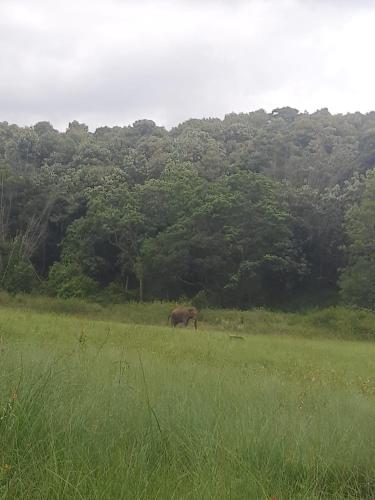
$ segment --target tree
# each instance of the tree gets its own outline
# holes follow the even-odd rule
[[[28,248],[26,263],[42,280],[58,262],[65,270],[53,273],[66,279],[77,272],[93,280],[100,288],[124,286],[143,296],[143,281],[147,298],[189,296],[198,293],[216,303],[225,305],[280,304],[280,297],[294,297],[306,289],[331,292],[337,289],[338,268],[345,266],[345,213],[356,204],[362,189],[362,178],[374,165],[375,112],[331,115],[326,108],[309,115],[285,106],[267,114],[264,110],[247,113],[232,113],[223,118],[191,119],[168,131],[149,120],[141,120],[124,127],[102,127],[91,133],[86,125],[73,120],[65,132],[60,132],[47,122],[40,122],[31,127],[20,127],[4,122],[0,123],[0,164],[1,176],[0,231],[1,258],[0,267],[4,271],[15,255],[27,255],[15,250],[23,240],[22,249]],[[14,270],[14,283],[21,284],[22,263],[18,266],[9,264],[6,276],[10,279]],[[76,294],[79,282],[70,285]]]
[[[250,173],[243,173],[229,176],[209,186],[207,190],[201,192],[201,196],[195,196],[193,208],[180,219],[153,238],[146,241],[142,248],[146,273],[157,286],[155,291],[160,294],[164,288],[175,298],[180,294],[192,295],[203,290],[209,294],[217,304],[249,306],[274,301],[278,295],[293,287],[293,283],[305,269],[303,259],[299,259],[294,248],[288,223],[288,214],[277,194],[276,184],[262,176]]]
[[[96,186],[90,190],[86,215],[76,220],[70,225],[63,243],[62,261],[67,264],[75,263],[81,269],[83,273],[104,286],[113,280],[124,280],[127,284],[129,277],[134,276],[138,279],[139,285],[140,300],[143,301],[143,272],[140,254],[140,246],[144,224],[143,217],[139,210],[137,198],[125,182],[122,171],[117,171],[103,179],[102,184]]]
[[[369,308],[375,308],[375,171],[371,171],[367,177],[365,191],[362,199],[360,203],[352,208],[348,213],[345,226],[349,240],[347,247],[348,259],[348,266],[341,271],[340,281],[341,295],[346,302]]]

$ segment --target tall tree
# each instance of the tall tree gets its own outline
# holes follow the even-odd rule
[[[340,278],[341,293],[345,301],[349,303],[371,308],[375,308],[375,171],[371,171],[367,177],[364,195],[360,203],[349,210],[345,226],[349,240],[347,248],[349,261],[347,266],[342,272]]]

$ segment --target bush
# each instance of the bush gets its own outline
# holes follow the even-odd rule
[[[38,284],[35,271],[31,263],[23,260],[12,260],[9,263],[7,268],[3,275],[2,286],[5,290],[11,293],[30,293]]]
[[[121,304],[126,302],[135,301],[138,299],[139,294],[138,290],[129,290],[127,292],[121,284],[122,283],[115,282],[111,282],[107,287],[102,290],[94,297],[97,302],[104,304]]]
[[[372,309],[375,309],[375,261],[362,257],[353,265],[342,272],[339,283],[341,290],[341,296],[346,303]]]
[[[99,286],[97,282],[83,273],[77,264],[60,262],[54,264],[50,270],[47,288],[50,294],[62,298],[80,298],[89,297],[97,294],[99,290]]]
[[[202,290],[196,294],[192,299],[191,304],[199,310],[207,308],[210,306],[210,301],[207,292],[203,290]]]

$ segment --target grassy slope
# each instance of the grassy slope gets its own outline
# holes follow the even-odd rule
[[[330,338],[341,338],[357,340],[375,340],[375,313],[367,310],[341,307],[330,307],[323,309],[314,309],[304,313],[276,312],[259,309],[255,309],[247,311],[206,309],[200,312],[200,322],[205,329],[231,331],[239,333],[290,335],[309,338],[325,337]],[[45,313],[47,312],[92,319],[114,321],[137,324],[166,326],[168,314],[175,305],[174,303],[162,303],[158,302],[142,304],[133,303],[114,305],[104,305],[82,301],[75,299],[70,300],[56,299],[39,296],[24,295],[12,296],[0,291],[0,307],[14,308]]]
[[[348,326],[351,313],[338,310],[317,313],[313,316],[282,315],[261,311],[249,313],[207,311],[202,328],[196,333],[191,329],[172,329],[162,325],[170,305],[129,306],[103,310],[94,306],[77,306],[76,316],[37,312],[30,309],[59,309],[62,305],[37,299],[31,304],[23,298],[0,309],[0,494],[3,498],[178,499],[271,498],[274,494],[278,499],[375,498],[375,343],[303,338],[315,334],[328,335],[331,329],[337,336],[344,328],[345,336],[372,331],[371,316],[366,315]],[[244,340],[229,340],[229,331],[244,332]],[[281,333],[285,335],[251,335],[257,333]]]

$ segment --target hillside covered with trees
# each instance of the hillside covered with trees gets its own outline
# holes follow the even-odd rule
[[[0,286],[11,292],[37,292],[66,297],[84,297],[110,301],[190,298],[198,304],[231,307],[271,306],[282,307],[306,295],[322,300],[339,292],[346,302],[372,308],[375,303],[375,112],[332,116],[326,108],[309,115],[287,107],[268,113],[262,110],[244,114],[229,114],[223,119],[195,119],[187,121],[169,131],[146,119],[125,127],[102,127],[91,133],[86,125],[73,121],[65,132],[58,132],[46,121],[27,128],[0,122]]]

